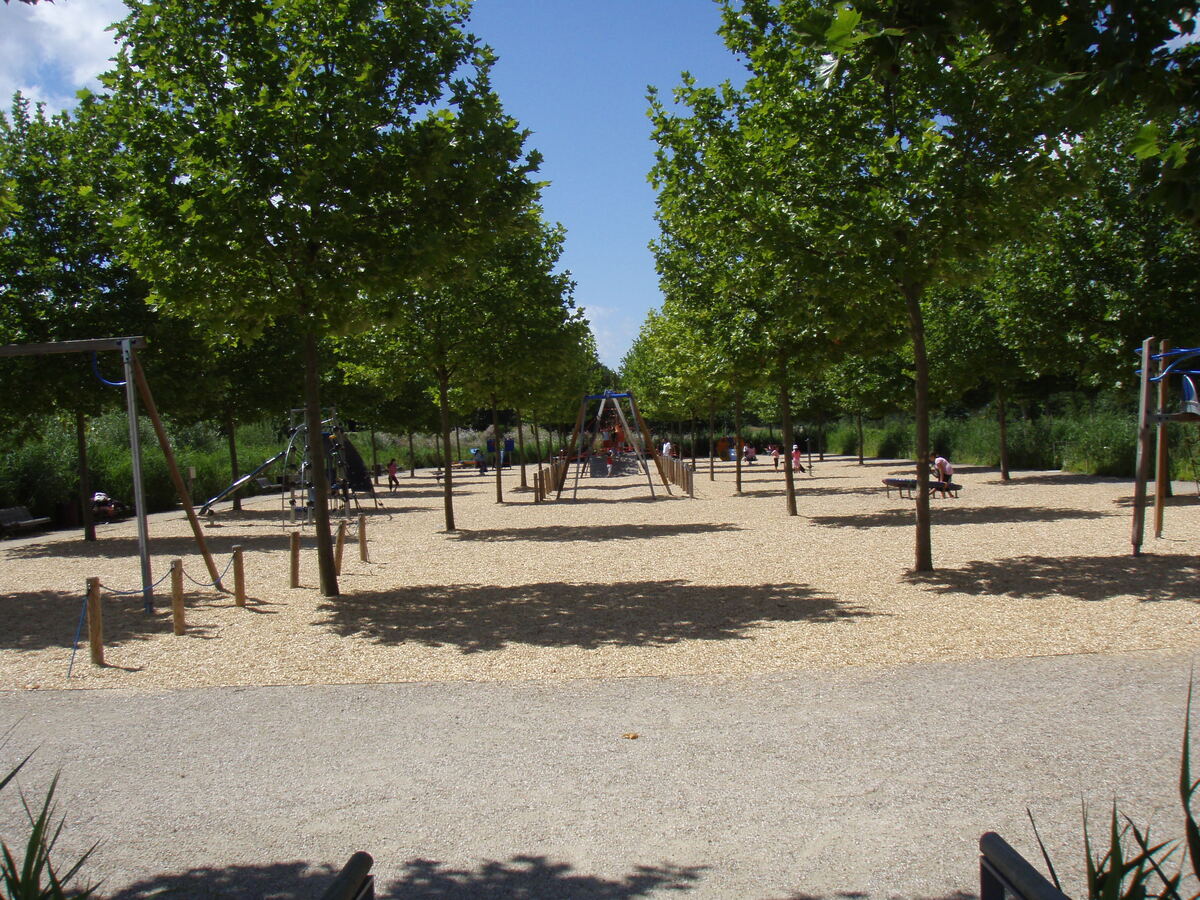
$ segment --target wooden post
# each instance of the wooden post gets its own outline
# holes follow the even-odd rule
[[[300,531],[292,531],[290,537],[290,553],[291,567],[290,586],[297,589],[300,585]]]
[[[368,546],[367,541],[367,522],[365,514],[358,515],[358,540],[360,560],[365,562],[369,562]]]
[[[173,631],[176,636],[184,635],[186,630],[183,597],[183,564],[182,559],[172,559],[171,566]]]
[[[235,603],[239,606],[245,607],[246,601],[244,567],[243,560],[243,553],[241,545],[233,545],[233,552],[234,588]]]
[[[1157,409],[1160,417],[1157,423],[1156,439],[1157,443],[1155,482],[1154,538],[1162,538],[1164,514],[1170,478],[1168,452],[1168,422],[1160,416],[1166,412],[1169,401],[1169,386],[1167,378],[1162,376],[1169,363],[1165,357],[1158,363],[1157,374],[1161,377],[1158,384]],[[1159,353],[1164,356],[1170,350],[1170,343],[1164,340],[1159,343]]]
[[[1141,374],[1139,384],[1139,398],[1133,514],[1131,540],[1133,556],[1140,556],[1144,535],[1145,513],[1150,457],[1151,413],[1150,409],[1152,384],[1150,380],[1153,362],[1153,338],[1148,338],[1143,342],[1141,356]]]
[[[137,387],[141,395],[147,414],[151,421],[166,461],[170,477],[183,506],[193,533],[194,538],[203,557],[214,586],[219,590],[223,590],[215,562],[208,549],[202,529],[193,507],[189,492],[178,469],[171,446],[158,414],[150,389],[139,360],[133,355],[133,371]]]
[[[341,575],[343,554],[346,537],[347,523],[343,518],[339,523],[336,539],[335,556],[335,573]]]
[[[100,579],[93,577],[87,579],[87,613],[88,635],[91,659],[94,665],[105,666],[104,651],[102,609],[100,593]]]

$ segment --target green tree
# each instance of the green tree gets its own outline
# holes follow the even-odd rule
[[[398,288],[491,241],[533,194],[527,175],[537,161],[523,157],[523,135],[502,112],[487,79],[490,58],[463,29],[466,5],[448,0],[408,3],[391,0],[261,0],[221,9],[200,0],[145,0],[116,28],[121,44],[115,69],[103,81],[112,94],[110,123],[122,146],[125,251],[152,288],[154,302],[241,338],[253,339],[271,322],[290,318],[301,334],[307,429],[320,434],[319,340],[326,335],[351,332],[392,315],[405,290]],[[312,441],[318,551],[323,595],[337,595],[321,441]]]
[[[4,227],[0,229],[0,343],[36,343],[154,333],[158,319],[145,304],[145,286],[121,260],[97,201],[97,188],[109,180],[102,149],[107,145],[91,103],[85,103],[75,115],[60,113],[53,117],[18,94],[7,117],[0,113],[0,181],[9,187]],[[5,387],[0,412],[7,434],[30,434],[38,420],[57,410],[73,419],[78,445],[79,495],[86,539],[94,540],[86,450],[86,422],[101,410],[121,403],[121,393],[99,384],[86,357],[74,354],[0,360]]]

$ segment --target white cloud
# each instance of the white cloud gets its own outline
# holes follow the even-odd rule
[[[625,310],[599,305],[588,304],[583,308],[596,340],[598,356],[603,363],[613,369],[619,368],[622,359],[630,348],[641,326],[641,321],[635,319],[633,314]]]
[[[6,111],[14,92],[19,90],[32,100],[44,102],[52,112],[74,106],[76,92],[85,87],[96,88],[96,77],[110,67],[110,59],[115,53],[114,34],[106,29],[112,23],[124,17],[126,10],[122,0],[58,0],[34,5],[14,1],[0,7],[0,102]]]

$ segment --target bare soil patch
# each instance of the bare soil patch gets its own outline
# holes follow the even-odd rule
[[[38,535],[0,543],[0,689],[113,688],[154,691],[185,686],[586,678],[671,675],[730,676],[798,669],[1195,647],[1200,623],[1200,503],[1186,494],[1169,502],[1164,539],[1147,538],[1145,557],[1129,557],[1131,483],[1044,471],[1020,473],[1007,485],[989,469],[964,472],[961,497],[933,500],[935,574],[912,576],[913,501],[885,497],[881,477],[910,475],[912,464],[834,458],[798,479],[799,518],[785,515],[782,473],[761,462],[745,470],[743,495],[735,494],[732,463],[718,464],[715,482],[702,459],[694,498],[651,496],[645,478],[581,479],[578,499],[534,505],[532,493],[520,490],[518,469],[504,470],[505,504],[496,504],[493,479],[467,474],[456,486],[457,534],[443,533],[441,492],[431,473],[421,471],[367,512],[370,562],[361,562],[353,534],[345,549],[340,598],[319,595],[312,528],[303,529],[302,588],[289,589],[288,532],[277,498],[257,499],[239,514],[222,504],[206,534],[223,570],[235,543],[245,548],[249,605],[239,609],[230,596],[186,581],[188,634],[172,634],[168,582],[158,587],[156,615],[143,614],[140,594],[114,594],[139,587],[135,523],[100,525],[98,542],[85,543],[76,532]],[[171,558],[182,557],[190,580],[209,581],[182,512],[150,518],[154,578],[166,575]],[[67,673],[88,576],[105,584],[106,667],[92,667],[81,639],[71,679]]]

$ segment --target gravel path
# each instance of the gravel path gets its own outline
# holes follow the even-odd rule
[[[699,898],[967,898],[977,892],[976,840],[984,830],[997,830],[1032,858],[1037,853],[1024,812],[1029,806],[1061,869],[1078,876],[1081,798],[1093,804],[1093,828],[1102,835],[1111,799],[1163,837],[1181,835],[1181,818],[1174,792],[1190,653],[1161,652],[939,663],[738,677],[190,689],[170,692],[112,691],[0,692],[0,720],[20,723],[5,752],[39,749],[22,783],[32,794],[61,768],[61,803],[69,818],[65,850],[102,840],[88,871],[115,897],[316,897],[352,850],[366,849],[375,856],[381,896],[400,898],[569,898],[573,900],[681,896]],[[0,809],[10,823],[17,811],[10,795]]]
[[[476,681],[695,675],[705,677],[925,662],[1194,647],[1200,613],[1200,504],[1193,493],[1178,497],[1167,511],[1166,538],[1147,542],[1151,556],[1129,558],[1130,482],[1030,471],[1003,485],[993,470],[962,469],[963,496],[934,502],[936,574],[907,577],[912,560],[912,502],[883,495],[881,477],[909,474],[904,462],[818,462],[815,477],[800,477],[799,518],[785,516],[781,474],[764,463],[748,468],[744,494],[735,496],[730,463],[710,483],[702,465],[695,499],[650,497],[644,479],[584,479],[577,502],[532,504],[532,495],[515,490],[516,471],[505,471],[507,503],[496,504],[491,480],[467,475],[456,499],[459,533],[443,534],[440,488],[427,472],[408,480],[368,516],[370,562],[360,562],[356,543],[346,546],[340,598],[320,597],[309,529],[299,590],[288,586],[287,532],[277,499],[258,500],[242,514],[222,510],[205,531],[223,569],[234,543],[246,547],[250,606],[238,609],[227,596],[186,583],[189,633],[173,636],[164,584],[157,616],[146,618],[138,595],[105,597],[106,668],[90,667],[84,645],[69,682],[66,678],[86,577],[99,576],[108,589],[138,586],[134,523],[104,525],[94,545],[65,532],[0,543],[0,688],[113,688],[150,691],[206,685]],[[173,512],[151,520],[155,578],[179,555],[190,578],[206,578],[183,516]]]

